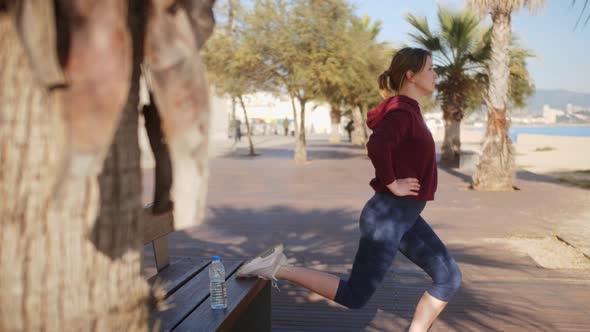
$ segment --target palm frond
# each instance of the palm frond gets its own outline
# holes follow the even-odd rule
[[[450,63],[452,62],[451,57],[453,57],[449,55],[449,48],[445,46],[446,42],[441,39],[439,35],[434,33],[430,28],[426,17],[418,17],[412,14],[407,14],[406,17],[407,22],[411,24],[419,33],[409,33],[409,35],[414,41],[433,53],[440,52],[443,56]]]
[[[492,28],[490,27],[485,31],[480,39],[480,42],[476,45],[474,50],[470,53],[470,58],[473,62],[480,63],[487,61],[491,54],[491,42]]]
[[[442,49],[441,45],[440,40],[438,37],[428,38],[422,35],[421,35],[410,33],[409,35],[414,41],[422,46],[428,50],[432,52],[436,51],[440,51]]]
[[[479,19],[472,13],[467,11],[453,12],[445,8],[439,8],[439,18],[441,26],[441,35],[448,43],[451,48],[457,51],[457,56],[470,53],[475,47],[475,43],[480,39],[482,34],[479,29]]]
[[[406,15],[406,21],[412,25],[414,27],[422,34],[426,37],[429,38],[433,38],[433,34],[431,31],[427,20],[426,17],[418,17],[410,13]]]
[[[438,76],[443,77],[444,75],[452,70],[453,66],[452,64],[448,64],[450,65],[438,66],[434,66],[434,69]]]

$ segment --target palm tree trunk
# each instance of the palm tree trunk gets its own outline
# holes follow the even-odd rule
[[[332,105],[330,114],[331,120],[331,130],[329,140],[329,142],[333,144],[337,144],[341,142],[340,128],[341,116],[341,112],[337,107],[337,106]]]
[[[443,118],[445,126],[445,130],[443,144],[441,150],[441,156],[439,164],[444,167],[459,167],[461,146],[460,137],[460,128],[462,117],[462,112],[458,111],[453,107],[447,104],[448,105],[443,105]]]
[[[294,158],[296,165],[304,165],[307,161],[306,145],[305,132],[305,107],[306,101],[298,98],[300,103],[301,110],[300,115],[301,113],[300,122],[300,127],[296,135],[297,137],[295,147]]]
[[[251,131],[248,117],[245,105],[242,97],[241,94],[238,98],[242,107],[246,126],[247,131],[247,135],[249,143],[249,155],[252,156],[256,156],[254,149],[254,146],[252,140],[252,135]]]
[[[0,119],[0,193],[3,198],[0,202],[0,312],[1,329],[9,331],[84,331],[147,330],[149,288],[141,274],[142,252],[142,229],[139,219],[141,207],[141,189],[137,135],[138,65],[134,63],[132,89],[115,142],[104,165],[104,170],[97,182],[97,176],[77,175],[67,165],[70,140],[76,139],[67,135],[60,89],[49,91],[40,85],[33,73],[10,18],[0,12]]]
[[[510,13],[494,11],[492,15],[493,24],[491,58],[488,65],[489,71],[489,86],[487,102],[488,116],[486,135],[483,145],[482,154],[478,168],[473,177],[473,186],[476,190],[489,191],[506,191],[513,190],[514,162],[512,142],[508,134],[509,124],[507,117],[507,108],[509,77],[509,50],[511,39],[511,32]]]
[[[363,120],[361,111],[360,107],[354,107],[352,111],[353,122],[354,124],[354,129],[352,135],[352,145],[360,146],[364,146],[366,142],[365,139],[365,135],[363,127]]]

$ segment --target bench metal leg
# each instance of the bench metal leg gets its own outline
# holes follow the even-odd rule
[[[159,238],[152,241],[157,271],[159,272],[167,266],[169,265],[168,242],[167,234]]]
[[[251,302],[247,310],[241,316],[236,323],[231,331],[236,332],[271,332],[271,287],[269,282],[267,285],[259,292],[257,297]]]

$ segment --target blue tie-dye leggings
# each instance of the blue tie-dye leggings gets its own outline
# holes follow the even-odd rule
[[[360,222],[361,237],[358,249],[348,281],[340,280],[336,295],[335,301],[349,308],[362,308],[371,297],[389,269],[398,250],[430,275],[433,281],[432,286],[426,291],[432,296],[447,303],[460,287],[462,276],[458,266],[436,234],[420,215],[426,204],[425,202],[399,197],[386,193],[376,193],[366,204],[361,213]]]

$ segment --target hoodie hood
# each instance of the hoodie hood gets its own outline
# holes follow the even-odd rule
[[[372,110],[367,113],[367,126],[372,130],[374,130],[384,117],[391,111],[395,109],[415,110],[419,112],[420,110],[419,105],[417,101],[409,97],[402,95],[398,95],[386,99],[382,102],[376,107]]]

